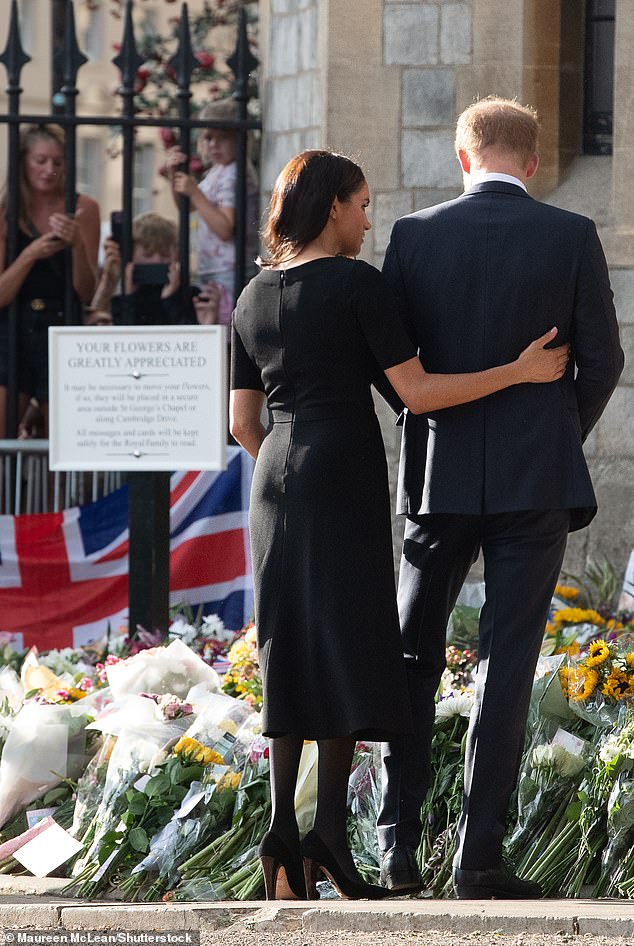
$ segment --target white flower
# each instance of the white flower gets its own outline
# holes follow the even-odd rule
[[[45,666],[58,676],[68,673],[73,676],[78,672],[87,673],[91,673],[93,669],[91,665],[84,660],[84,655],[82,651],[68,647],[57,650],[51,650],[43,654],[39,654],[37,659],[40,665]]]
[[[185,644],[190,645],[196,639],[198,632],[195,627],[187,623],[183,618],[179,616],[172,623],[169,628],[168,634],[171,639],[181,639]]]
[[[436,705],[436,719],[444,719],[458,715],[468,717],[470,714],[474,699],[474,692],[471,690],[466,690],[461,692],[453,693],[439,700]]]
[[[204,635],[212,637],[220,642],[227,642],[231,640],[235,637],[235,631],[226,629],[223,620],[217,614],[207,615],[202,618]]]
[[[537,745],[533,750],[531,761],[533,768],[551,768],[561,776],[565,777],[574,776],[584,768],[584,760],[582,755],[569,752],[564,746],[557,744]]]
[[[613,736],[605,741],[599,752],[599,757],[603,763],[608,764],[612,763],[621,753],[618,743],[618,739]]]

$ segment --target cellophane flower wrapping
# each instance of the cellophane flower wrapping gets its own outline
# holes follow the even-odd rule
[[[376,827],[381,791],[381,771],[380,748],[378,744],[358,742],[355,747],[348,788],[348,840],[357,868],[364,879],[371,883],[377,883],[380,869],[380,857]]]
[[[85,728],[88,717],[80,704],[58,705],[30,701],[23,706],[14,719],[3,750],[0,762],[0,827],[21,809],[66,778],[76,779],[86,766],[86,737]]]
[[[156,701],[140,696],[131,696],[114,712],[109,713],[91,725],[105,734],[118,737],[109,757],[101,799],[90,829],[85,833],[85,848],[74,865],[73,876],[90,874],[90,865],[94,865],[95,873],[112,850],[113,835],[122,833],[117,831],[126,802],[126,793],[142,775],[151,773],[152,769],[163,757],[169,745],[178,739],[192,722],[189,716],[172,719],[165,719]]]
[[[216,691],[220,689],[220,681],[217,673],[178,638],[165,647],[158,647],[144,650],[133,656],[107,666],[107,676],[114,700],[119,702],[126,697],[144,692],[156,694],[170,693],[184,699],[191,688],[198,683],[204,683],[208,691]]]

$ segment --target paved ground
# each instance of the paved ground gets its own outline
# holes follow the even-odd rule
[[[454,934],[444,931],[385,933],[351,933],[343,931],[332,931],[320,934],[298,933],[265,933],[228,930],[222,933],[214,932],[203,932],[200,942],[201,946],[268,946],[632,946],[633,938],[595,936],[588,934],[575,935],[569,934],[523,934],[511,936],[499,933],[485,933],[477,931],[467,934]]]
[[[16,931],[37,930],[111,931],[132,937],[118,941],[134,946],[134,938],[153,930],[190,931],[200,936],[200,946],[397,946],[581,946],[634,946],[634,901],[437,901],[406,898],[379,902],[330,900],[320,903],[218,903],[124,904],[102,902],[91,904],[59,898],[59,882],[23,878],[21,885],[0,877],[0,929],[6,932],[0,940],[18,946],[21,941]]]

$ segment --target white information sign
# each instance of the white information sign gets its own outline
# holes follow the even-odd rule
[[[225,327],[188,325],[148,327],[54,327],[49,329],[49,417],[50,469],[55,470],[109,470],[132,471],[218,470],[226,468],[226,369],[227,351]]]

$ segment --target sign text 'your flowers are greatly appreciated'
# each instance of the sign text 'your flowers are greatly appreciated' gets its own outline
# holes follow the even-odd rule
[[[226,468],[226,336],[224,326],[99,327],[89,326],[50,328],[49,341],[50,468],[54,470],[217,470]]]

